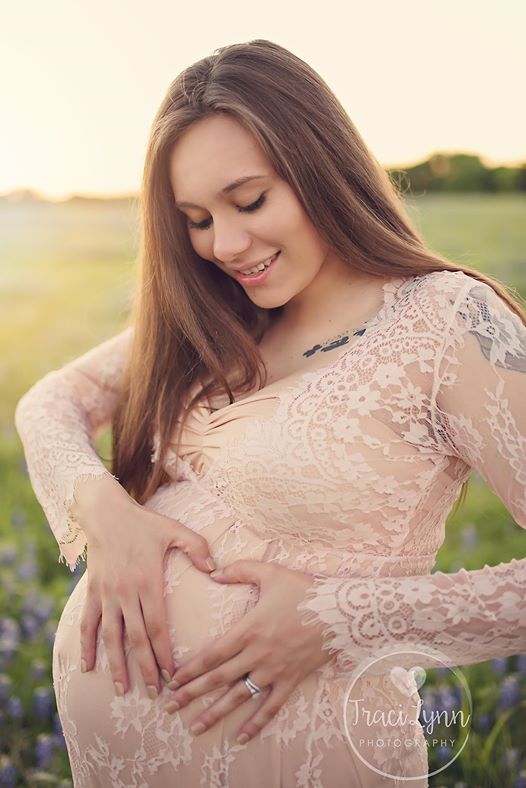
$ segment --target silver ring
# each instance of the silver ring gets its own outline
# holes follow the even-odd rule
[[[248,674],[243,680],[250,692],[252,697],[255,697],[261,693],[261,689],[253,682],[249,679]]]

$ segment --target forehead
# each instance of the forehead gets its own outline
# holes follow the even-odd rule
[[[223,187],[235,179],[255,173],[271,173],[272,169],[266,156],[251,133],[244,128],[237,120],[225,115],[219,115],[199,120],[187,129],[174,146],[170,158],[170,179],[176,201],[194,201],[199,204],[199,197],[209,197],[217,195]]]

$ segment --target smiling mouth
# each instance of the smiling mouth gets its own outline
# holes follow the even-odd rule
[[[256,285],[262,283],[266,280],[268,273],[273,267],[280,255],[281,251],[280,250],[272,256],[268,261],[263,264],[261,270],[258,270],[252,273],[248,273],[241,271],[234,272],[235,279],[243,284],[252,284]]]

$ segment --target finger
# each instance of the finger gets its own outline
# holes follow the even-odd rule
[[[114,683],[115,691],[117,695],[122,695],[126,693],[128,689],[128,674],[123,645],[123,620],[121,611],[114,603],[104,603],[101,624],[101,634],[105,649],[111,675]]]
[[[236,741],[242,745],[258,734],[273,718],[278,713],[296,685],[295,683],[279,683],[272,685],[262,704],[258,707],[253,715],[246,720],[238,731]],[[258,686],[260,686],[259,682],[255,679],[253,679]]]
[[[172,645],[168,630],[166,601],[163,594],[164,584],[162,573],[157,576],[158,581],[153,584],[149,590],[141,594],[140,600],[146,632],[152,648],[156,662],[166,682],[170,681],[175,669],[172,652]]]
[[[102,608],[100,599],[94,589],[88,584],[84,606],[80,622],[80,648],[81,666],[84,661],[85,669],[81,672],[92,670],[95,665],[96,661],[97,634],[102,612]]]
[[[209,729],[237,707],[250,700],[257,701],[261,704],[263,699],[267,696],[268,692],[262,691],[261,695],[256,696],[253,698],[243,681],[237,681],[230,689],[193,721],[189,731],[195,736],[197,736]]]
[[[165,709],[170,713],[180,709],[187,705],[196,698],[221,687],[237,683],[240,677],[246,674],[254,663],[253,657],[245,650],[236,657],[222,664],[218,668],[199,677],[179,688],[171,697]],[[245,684],[245,692],[249,692]]]
[[[133,651],[141,673],[149,696],[154,699],[159,695],[159,669],[146,630],[139,596],[135,596],[133,601],[129,598],[123,600],[122,606],[126,631],[130,647]]]
[[[161,515],[167,526],[167,531],[168,547],[176,547],[186,554],[189,559],[198,569],[207,573],[216,569],[215,563],[210,553],[208,542],[204,537],[188,528],[177,521],[177,520]]]
[[[228,632],[215,640],[202,651],[192,657],[186,662],[182,663],[175,673],[173,678],[167,685],[169,689],[175,689],[199,676],[212,670],[238,654],[245,648],[250,645],[253,638],[250,627],[254,613],[250,611],[238,622],[231,627]]]

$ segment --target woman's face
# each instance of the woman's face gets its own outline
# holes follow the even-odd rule
[[[306,290],[319,276],[330,249],[310,221],[291,187],[277,175],[252,135],[238,121],[227,115],[219,114],[198,121],[182,135],[175,145],[170,158],[170,178],[177,206],[185,216],[192,245],[198,255],[218,266],[225,274],[238,280],[251,300],[260,307],[271,308],[284,305]],[[238,279],[236,270],[251,268],[278,252],[279,256],[264,275],[253,279]],[[234,188],[230,188],[234,181],[247,176],[260,176]]]

